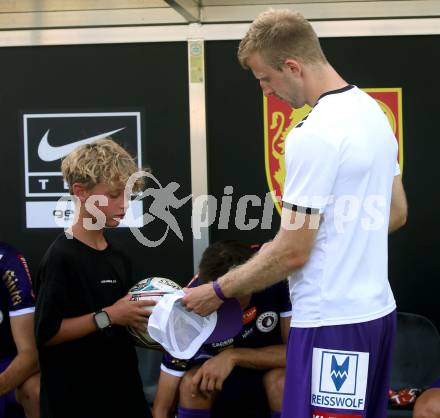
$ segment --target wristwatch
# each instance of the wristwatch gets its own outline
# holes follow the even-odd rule
[[[95,312],[93,316],[95,322],[98,329],[102,331],[107,329],[111,327],[111,322],[110,318],[108,314],[105,310],[100,310],[96,312]]]

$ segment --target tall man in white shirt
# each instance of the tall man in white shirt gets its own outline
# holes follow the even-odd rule
[[[256,18],[239,46],[238,58],[243,67],[251,69],[266,96],[274,95],[298,109],[308,103],[313,109],[289,134],[285,144],[286,178],[284,186],[282,220],[280,229],[273,241],[248,262],[219,278],[215,285],[207,284],[187,291],[184,302],[188,308],[205,315],[217,309],[225,298],[242,296],[273,284],[288,275],[293,309],[287,356],[286,382],[282,418],[334,417],[341,418],[385,418],[391,363],[391,355],[396,325],[395,302],[388,280],[388,234],[406,223],[407,206],[397,161],[397,143],[386,117],[373,99],[356,87],[347,83],[328,62],[311,25],[298,13],[286,10],[268,10]]]

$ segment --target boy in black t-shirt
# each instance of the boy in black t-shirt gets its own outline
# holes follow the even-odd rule
[[[62,173],[76,202],[77,220],[68,232],[59,236],[48,249],[41,263],[37,278],[36,333],[41,369],[41,418],[110,418],[114,417],[145,418],[151,416],[142,388],[134,345],[124,326],[145,327],[148,314],[144,307],[154,305],[154,301],[131,301],[127,292],[133,284],[130,261],[124,253],[109,243],[103,233],[104,226],[115,227],[119,224],[127,209],[124,190],[127,180],[137,169],[131,156],[111,139],[104,139],[77,148],[62,161]],[[135,188],[140,188],[141,184],[135,182]]]

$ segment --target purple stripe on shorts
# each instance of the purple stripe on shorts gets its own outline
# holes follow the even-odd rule
[[[179,406],[178,405],[178,409],[177,418],[209,418],[210,416],[210,410],[200,409],[194,409],[186,408]]]
[[[14,359],[10,358],[0,358],[0,373],[4,371],[9,365],[12,361]]]
[[[430,387],[433,388],[440,388],[440,378],[434,382]]]
[[[325,418],[387,418],[388,393],[392,361],[392,356],[396,327],[396,311],[386,316],[372,321],[355,324],[308,328],[291,328],[287,351],[286,379],[283,404],[282,418],[310,418],[314,417]]]

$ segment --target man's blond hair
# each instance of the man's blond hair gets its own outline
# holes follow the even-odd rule
[[[280,70],[286,59],[292,58],[306,64],[323,63],[328,63],[322,50],[317,36],[311,25],[300,13],[288,10],[277,10],[271,9],[260,14],[252,23],[245,36],[240,43],[238,53],[238,58],[241,65],[246,69],[248,69],[247,61],[250,56],[257,52],[261,55],[265,62],[276,70]]]
[[[81,183],[88,191],[98,184],[102,183],[117,187],[122,186],[124,188],[130,176],[138,170],[135,161],[127,151],[110,138],[94,141],[92,144],[81,145],[64,158],[61,165],[62,174],[69,187],[69,192],[73,194],[72,187],[74,183]],[[133,191],[139,191],[144,183],[140,180],[135,183]]]

